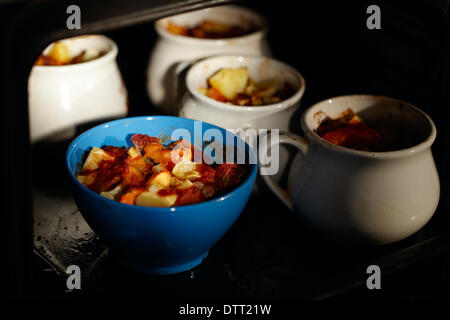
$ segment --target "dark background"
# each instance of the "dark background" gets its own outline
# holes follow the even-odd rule
[[[262,13],[269,20],[270,28],[268,36],[274,57],[293,66],[302,73],[306,81],[306,92],[303,100],[303,108],[330,97],[355,93],[377,94],[395,97],[415,104],[429,114],[436,123],[438,135],[433,149],[442,185],[441,203],[448,198],[449,162],[449,75],[448,70],[449,46],[448,1],[417,1],[413,2],[383,1],[372,2],[296,1],[279,0],[275,1],[242,1],[238,3],[252,8]],[[415,263],[383,279],[383,289],[379,292],[370,292],[362,286],[334,295],[338,298],[450,298],[450,256],[448,251],[433,255],[419,263]],[[152,22],[105,33],[118,43],[119,48],[118,63],[128,89],[131,115],[154,114],[159,112],[149,103],[145,90],[145,73],[149,54],[156,38]],[[225,252],[225,258],[240,239],[239,230],[250,230],[256,216],[264,222],[265,231],[273,230],[273,234],[262,241],[259,248],[265,245],[273,251],[285,252],[278,263],[282,265],[296,247],[291,245],[284,247],[271,247],[269,240],[275,238],[280,246],[286,238],[280,234],[296,231],[300,222],[282,214],[273,222],[272,215],[279,210],[281,204],[273,196],[260,212],[246,212],[227,236],[219,245],[217,252]],[[74,293],[64,293],[64,281],[49,271],[47,266],[36,256],[25,258],[20,255],[6,255],[8,262],[5,273],[15,274],[10,279],[12,291],[3,288],[2,294],[9,295],[15,293],[17,283],[22,283],[21,288],[28,287],[22,284],[30,279],[33,289],[26,294],[42,296],[73,297]],[[4,31],[13,21],[14,14],[23,7],[26,1],[0,3],[0,25]],[[272,289],[243,296],[295,298],[299,296],[294,288],[281,285]],[[367,30],[366,25],[366,7],[372,3],[381,7],[381,30]],[[179,288],[179,296],[190,297],[192,283],[184,287],[184,280],[170,279],[169,289]],[[147,293],[124,282],[140,279],[135,275],[123,278],[121,287],[137,295]],[[194,281],[195,293],[204,291],[208,277],[200,270],[198,280]],[[237,257],[243,269],[252,267],[251,252],[245,252]],[[448,217],[439,219],[440,230],[449,231]],[[223,288],[218,284],[213,296],[221,297],[236,293],[227,291],[217,294]],[[18,47],[10,48],[2,46],[2,53],[6,50],[28,50],[27,42]],[[166,280],[150,279],[150,283],[160,288],[166,285]],[[222,264],[222,254],[211,257],[211,265]],[[447,216],[449,206],[441,204],[440,216]],[[4,233],[6,250],[17,248],[7,242],[8,230]],[[256,232],[255,236],[242,237],[246,242],[264,236]],[[103,294],[110,294],[115,291],[104,284]],[[3,74],[4,90],[8,88],[8,75]],[[294,226],[287,227],[282,222],[284,218]],[[53,15],[39,17],[44,21],[53,18]],[[2,109],[17,107],[13,105],[1,105]],[[289,270],[289,277],[296,277],[296,273]],[[290,279],[277,279],[282,284]],[[24,130],[17,126],[11,130]]]

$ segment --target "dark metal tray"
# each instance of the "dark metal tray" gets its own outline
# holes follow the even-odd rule
[[[405,268],[450,251],[450,241],[444,227],[447,223],[443,210],[439,209],[429,223],[419,232],[407,239],[394,244],[375,248],[343,246],[321,236],[291,212],[258,181],[259,191],[252,195],[248,204],[238,220],[225,236],[212,249],[208,258],[199,266],[187,272],[166,276],[152,276],[133,272],[123,268],[109,253],[108,249],[86,224],[71,197],[67,184],[67,175],[61,161],[57,173],[49,176],[44,172],[35,176],[33,187],[34,225],[34,244],[36,253],[52,266],[55,272],[64,278],[68,265],[78,265],[82,271],[83,295],[145,294],[160,297],[178,295],[182,297],[257,297],[272,298],[287,297],[326,298],[341,294],[359,286],[365,286],[367,266],[374,264],[380,266],[384,276],[397,272]],[[45,154],[51,150],[61,160],[64,156],[66,143],[35,145],[32,153]],[[46,158],[33,163],[36,172],[45,164]]]

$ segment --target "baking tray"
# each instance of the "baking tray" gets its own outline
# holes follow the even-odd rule
[[[409,238],[394,244],[374,248],[341,246],[328,239],[324,238],[291,212],[258,181],[259,190],[253,194],[239,219],[223,238],[213,247],[208,258],[199,266],[189,271],[174,275],[154,276],[136,273],[123,268],[109,253],[108,249],[86,224],[72,199],[67,183],[67,175],[62,161],[56,173],[48,177],[45,172],[35,177],[33,186],[34,228],[34,250],[42,258],[63,278],[67,277],[66,270],[69,265],[78,265],[82,273],[82,289],[80,295],[137,295],[144,294],[161,298],[170,296],[207,298],[216,297],[250,297],[271,298],[294,297],[322,299],[337,296],[357,287],[365,286],[367,266],[374,264],[380,266],[383,277],[450,251],[450,241],[444,227],[448,224],[442,209],[438,209],[431,221],[421,230]],[[51,149],[54,155],[63,160],[67,142],[34,146],[32,153],[45,154]],[[46,159],[32,163],[37,171],[45,165]]]

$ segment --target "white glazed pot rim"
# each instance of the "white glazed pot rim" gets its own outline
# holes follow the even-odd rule
[[[434,142],[437,134],[435,125],[432,119],[423,111],[417,107],[409,103],[399,99],[380,95],[360,94],[351,94],[353,95],[337,96],[323,100],[311,106],[302,114],[301,121],[301,125],[306,135],[314,141],[326,148],[333,151],[362,158],[379,159],[381,160],[386,159],[391,159],[415,155],[430,148]],[[356,150],[336,145],[324,139],[308,126],[305,119],[310,116],[311,112],[315,111],[314,107],[327,101],[332,100],[339,99],[341,98],[374,98],[398,102],[411,109],[417,113],[427,121],[430,127],[430,132],[426,138],[421,142],[408,148],[393,151],[377,152]]]
[[[69,40],[74,40],[78,38],[97,38],[101,41],[105,41],[110,47],[107,53],[102,56],[88,61],[75,64],[61,65],[62,66],[34,65],[32,68],[37,71],[44,72],[70,72],[97,67],[99,65],[104,63],[109,62],[117,57],[118,51],[118,47],[116,43],[110,38],[106,36],[99,34],[88,34],[57,40],[60,41]],[[44,50],[44,51],[56,42],[56,41],[48,45]]]
[[[166,17],[155,21],[154,26],[156,32],[163,38],[188,45],[205,46],[225,46],[233,44],[234,45],[242,45],[243,43],[255,41],[263,38],[268,30],[268,23],[264,17],[254,11],[244,7],[229,5],[227,7],[232,9],[244,11],[258,18],[261,22],[261,27],[255,31],[242,36],[220,39],[210,39],[190,37],[172,34],[163,26],[164,22],[176,16],[172,16]],[[201,10],[212,10],[216,7],[203,9]],[[197,11],[193,11],[190,13],[194,13]],[[183,14],[188,14],[188,12]]]
[[[246,111],[250,112],[273,111],[283,110],[295,105],[299,101],[300,101],[305,91],[305,81],[301,73],[289,65],[276,59],[255,55],[218,55],[198,61],[189,70],[186,77],[186,87],[191,95],[210,106],[226,111],[232,112],[236,111],[239,112]],[[296,77],[300,83],[300,86],[297,90],[294,95],[278,103],[258,106],[237,106],[218,101],[208,97],[198,91],[199,88],[194,88],[190,80],[194,75],[196,71],[209,62],[222,59],[234,59],[248,59],[269,60],[275,63]]]

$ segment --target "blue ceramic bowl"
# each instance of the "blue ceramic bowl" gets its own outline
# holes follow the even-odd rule
[[[180,272],[190,269],[200,264],[207,255],[210,248],[221,238],[237,219],[245,206],[253,188],[257,172],[257,164],[249,164],[246,179],[232,191],[217,198],[197,204],[168,208],[134,206],[107,199],[90,190],[77,181],[75,174],[80,166],[85,153],[93,147],[108,145],[128,147],[132,146],[130,139],[133,134],[140,133],[158,137],[170,137],[174,129],[181,128],[186,129],[191,135],[191,143],[199,147],[202,143],[201,138],[207,129],[218,129],[223,135],[222,144],[235,147],[237,153],[245,153],[246,157],[255,163],[256,156],[252,149],[239,138],[219,127],[206,123],[183,118],[164,116],[126,118],[106,123],[88,130],[76,138],[69,147],[66,154],[66,164],[70,177],[70,183],[74,199],[84,218],[97,235],[105,241],[122,263],[136,270],[154,274],[168,274]],[[227,134],[234,137],[233,142],[225,138]]]

